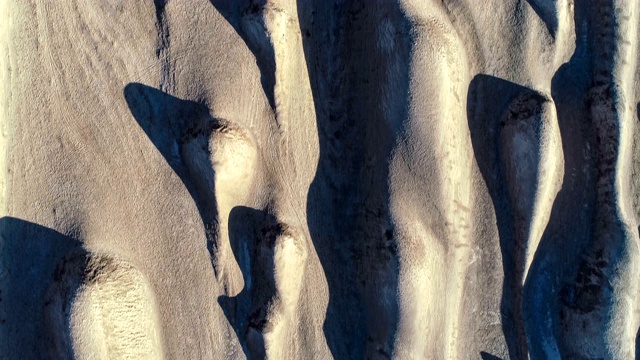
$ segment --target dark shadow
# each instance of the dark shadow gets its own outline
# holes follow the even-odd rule
[[[181,149],[186,142],[193,141],[199,137],[203,137],[203,143],[208,145],[210,135],[213,130],[220,126],[219,122],[211,116],[208,108],[204,105],[196,102],[180,99],[154,88],[138,83],[129,83],[124,90],[124,96],[132,114],[140,126],[174,171],[178,175],[196,204],[204,226],[208,250],[213,258],[217,244],[217,212],[212,181],[214,177],[213,168],[210,162],[202,162],[197,174],[191,173],[186,164],[184,154]],[[208,156],[209,148],[202,147],[203,156]],[[213,261],[214,270],[218,275],[217,264]]]
[[[480,74],[473,78],[469,86],[467,101],[467,113],[472,144],[478,166],[486,184],[494,206],[499,236],[499,241],[502,257],[502,266],[504,273],[504,280],[501,304],[502,325],[510,356],[514,359],[526,359],[526,341],[523,345],[524,330],[520,304],[521,303],[522,289],[517,268],[517,248],[515,241],[512,212],[509,195],[505,186],[505,176],[503,167],[500,160],[500,147],[499,140],[500,130],[503,125],[502,120],[509,104],[520,94],[533,91],[525,87],[493,76]]]
[[[216,9],[228,22],[242,39],[254,56],[261,75],[261,83],[263,90],[272,109],[275,111],[275,96],[274,92],[275,86],[275,54],[268,35],[261,18],[262,10],[267,0],[209,0]],[[263,26],[262,32],[257,28],[247,29],[246,26],[247,22],[251,22],[250,27]]]
[[[71,235],[62,234],[52,229],[21,219],[10,217],[2,217],[0,221],[0,283],[4,285],[0,290],[0,348],[2,355],[8,358],[24,358],[26,354],[32,354],[39,358],[49,358],[49,348],[53,342],[52,335],[65,337],[65,334],[53,334],[44,326],[46,317],[44,304],[47,291],[53,282],[56,275],[56,267],[67,254],[82,251],[80,242]]]
[[[504,360],[494,355],[484,352],[480,352],[481,358],[483,360]]]
[[[640,327],[637,331],[635,339],[635,358],[636,360],[640,360]],[[637,119],[640,120],[640,102],[637,106]],[[640,226],[638,226],[638,234],[640,238]]]
[[[635,339],[635,358],[636,360],[640,360],[640,329],[638,329]]]
[[[335,21],[339,21],[345,6],[321,1],[297,1],[298,20],[301,28],[304,54],[314,103],[320,150],[316,174],[309,188],[307,202],[307,222],[312,243],[317,253],[327,282],[329,299],[322,331],[333,358],[364,358],[365,330],[362,305],[359,299],[359,288],[356,277],[356,260],[353,255],[356,239],[352,239],[355,214],[349,212],[358,192],[355,170],[361,167],[355,155],[359,150],[345,148],[345,139],[364,136],[362,127],[357,127],[345,113],[339,115],[335,110],[346,111],[333,89],[340,76],[332,73],[338,59],[332,56],[336,51],[340,41],[344,41]],[[341,174],[350,184],[338,180],[336,174]],[[334,108],[330,108],[329,102],[333,102]],[[325,31],[314,31],[323,27]]]
[[[541,19],[544,23],[548,30],[551,35],[555,38],[558,30],[558,16],[556,10],[556,5],[553,1],[543,0],[526,0],[532,8]]]
[[[586,93],[592,77],[592,64],[589,55],[595,46],[589,37],[594,36],[588,26],[591,3],[579,1],[575,3],[574,17],[576,36],[576,48],[570,60],[559,68],[554,75],[551,84],[551,94],[554,101],[562,143],[564,160],[564,175],[562,186],[553,204],[549,221],[535,253],[524,289],[524,299],[523,310],[526,320],[526,327],[532,359],[547,358],[550,350],[554,352],[553,356],[566,357],[563,347],[563,341],[561,331],[563,319],[562,303],[573,303],[574,286],[579,261],[591,237],[591,222],[595,205],[595,163],[592,144],[594,136],[590,119],[586,105]]]
[[[205,173],[194,174],[188,170],[186,155],[181,150],[184,143],[200,136],[204,137],[203,144],[209,144],[210,132],[220,125],[217,120],[212,118],[207,107],[199,103],[180,99],[148,86],[136,83],[125,86],[124,94],[132,114],[140,126],[174,171],[182,181],[198,208],[205,230],[207,248],[212,258],[212,264],[217,277],[218,271],[215,257],[215,250],[217,246],[217,212],[213,188],[206,189],[202,187],[213,184],[199,178],[214,179],[214,171],[210,161],[201,162],[198,170]],[[219,302],[229,322],[235,331],[246,355],[248,356],[244,335],[247,327],[248,307],[251,303],[246,287],[236,298],[220,297]],[[240,259],[237,241],[245,245],[252,246],[255,237],[252,232],[254,229],[242,226],[238,220],[258,216],[248,208],[236,209],[230,214],[229,227],[231,246],[247,283],[247,267],[241,264],[247,264],[247,259]],[[201,150],[208,154],[208,147]]]
[[[307,200],[307,223],[312,241],[327,280],[329,298],[323,330],[331,354],[335,359],[388,358],[392,357],[398,316],[398,307],[396,294],[398,277],[395,230],[390,216],[388,178],[391,153],[398,137],[402,132],[407,109],[409,76],[407,64],[410,58],[410,25],[397,3],[382,1],[374,5],[364,1],[329,2],[320,0],[297,0],[297,12],[306,64],[314,103],[319,145],[319,156],[315,177],[310,185]],[[374,35],[383,18],[394,23],[397,46],[391,54],[381,54]],[[392,65],[400,69],[391,77],[385,69]]]
[[[197,207],[204,226],[207,248],[212,259],[213,269],[217,277],[219,273],[217,266],[216,251],[218,244],[218,224],[215,194],[213,186],[214,170],[209,157],[209,142],[211,133],[220,126],[219,121],[211,116],[208,108],[204,105],[196,102],[180,99],[154,88],[138,83],[131,83],[124,88],[124,95],[133,116],[152,142],[184,184]],[[245,290],[235,298],[220,297],[219,302],[229,322],[236,332],[244,352],[248,355],[244,335],[246,329],[247,309],[249,297]],[[249,228],[243,228],[238,219],[258,216],[247,208],[240,209],[236,208],[231,214],[229,225],[231,247],[239,260],[237,241],[251,245],[255,237],[243,231],[253,231]],[[182,149],[186,142],[195,141],[199,138],[203,140],[197,143],[202,145],[202,154],[186,154]],[[200,161],[197,171],[189,171],[187,156],[206,156],[206,161]],[[246,267],[242,267],[246,282]],[[245,258],[240,265],[247,263]]]
[[[245,286],[236,297],[220,296],[218,301],[228,320],[234,329],[245,352],[250,359],[258,359],[265,358],[264,344],[261,337],[265,327],[270,303],[276,294],[274,274],[273,249],[275,238],[279,231],[279,224],[274,216],[264,211],[242,206],[236,206],[230,212],[228,224],[230,242],[234,256],[241,269]]]

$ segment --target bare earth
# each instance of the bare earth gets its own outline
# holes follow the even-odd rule
[[[640,125],[639,2],[630,0],[575,1],[571,0],[429,0],[184,0],[106,1],[0,0],[0,359],[622,359],[636,358],[640,319]]]

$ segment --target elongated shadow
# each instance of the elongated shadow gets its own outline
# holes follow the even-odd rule
[[[69,329],[60,329],[60,334],[52,334],[46,326],[44,301],[47,291],[54,280],[57,266],[66,254],[81,251],[81,243],[72,237],[43,226],[21,219],[10,217],[2,217],[0,221],[0,281],[1,286],[0,291],[0,353],[9,358],[50,358],[49,348],[55,340],[52,336],[69,336],[64,332]]]
[[[636,360],[640,360],[640,329],[639,329],[636,334],[635,341],[635,347],[636,345],[635,352],[635,358]]]
[[[330,2],[297,0],[297,9],[304,53],[314,103],[319,145],[319,156],[315,177],[310,185],[307,200],[307,223],[312,241],[327,279],[329,299],[322,330],[331,354],[335,359],[390,358],[393,354],[398,318],[397,288],[398,284],[398,268],[395,231],[389,208],[389,160],[397,138],[402,131],[401,125],[406,118],[409,79],[407,63],[410,56],[409,25],[397,3],[381,1],[375,4],[365,1]],[[393,35],[397,45],[392,54],[382,53],[379,49],[376,36],[382,17],[397,28]],[[389,68],[401,69],[390,73]]]
[[[358,193],[354,171],[361,167],[355,154],[364,152],[344,147],[358,131],[362,137],[363,128],[357,125],[347,116],[338,114],[326,104],[331,98],[335,107],[344,112],[338,94],[332,92],[333,83],[339,79],[329,79],[337,60],[330,55],[337,50],[340,33],[338,29],[330,29],[341,15],[342,8],[329,2],[315,1],[297,1],[298,21],[303,35],[303,47],[315,110],[320,149],[316,174],[309,188],[307,203],[307,221],[311,239],[317,253],[327,281],[329,297],[323,328],[323,333],[333,358],[363,358],[365,340],[364,313],[360,299],[355,265],[354,250],[358,239],[354,237],[355,214],[349,209]],[[341,174],[349,183],[338,180],[334,174]],[[334,41],[329,40],[328,36],[334,36]]]
[[[639,328],[636,335],[635,342],[636,349],[635,352],[635,358],[636,360],[640,360],[640,328]],[[640,103],[638,103],[637,106],[637,120],[639,120],[640,122]],[[640,226],[638,226],[638,234],[640,238]]]
[[[515,300],[521,295],[522,287],[516,269],[516,250],[513,215],[509,195],[505,186],[505,176],[503,167],[500,160],[500,147],[499,138],[503,115],[511,101],[520,94],[532,91],[526,87],[492,76],[480,74],[472,80],[469,87],[467,109],[469,126],[473,148],[479,168],[487,186],[494,206],[502,258],[502,265],[504,273],[504,280],[501,304],[502,325],[510,356],[514,359],[526,359],[519,335],[524,333],[519,302]]]
[[[523,311],[527,321],[527,333],[531,358],[566,357],[561,332],[563,319],[562,308],[564,304],[573,302],[573,287],[580,259],[591,237],[591,221],[593,217],[596,202],[595,191],[595,160],[592,147],[594,136],[592,126],[585,102],[585,95],[592,76],[592,63],[589,59],[589,53],[593,51],[594,43],[590,38],[596,36],[588,26],[592,4],[585,2],[576,2],[574,11],[575,17],[576,47],[571,59],[557,70],[553,77],[551,85],[551,94],[555,105],[562,144],[565,167],[562,187],[555,199],[547,226],[542,236],[530,267],[529,274],[524,289],[524,298]]]
[[[554,37],[556,36],[558,29],[558,20],[556,10],[556,4],[553,2],[545,0],[526,0],[532,8],[541,19],[544,23],[548,30],[550,34]]]
[[[214,272],[218,274],[215,252],[218,240],[218,221],[213,179],[214,171],[210,158],[209,140],[212,132],[221,124],[211,116],[207,107],[199,103],[180,99],[146,85],[132,83],[125,86],[124,95],[131,112],[140,126],[174,171],[180,178],[197,206],[205,231],[206,241]],[[254,229],[248,225],[260,222],[254,218],[265,218],[267,216],[248,208],[236,208],[230,213],[229,228],[231,246],[245,278],[245,283],[251,283],[249,260],[241,255],[238,246],[252,246]],[[246,287],[239,295],[233,298],[221,296],[218,300],[227,319],[235,331],[244,352],[248,356],[244,335],[246,331],[249,306],[252,303],[248,291],[250,287]],[[189,143],[199,144],[185,150]]]
[[[199,137],[204,137],[201,157],[208,157],[208,148],[210,133],[219,125],[218,121],[211,116],[207,107],[199,103],[180,99],[154,88],[138,83],[129,83],[124,90],[124,96],[132,114],[140,126],[174,171],[178,175],[196,204],[204,226],[208,250],[213,258],[216,245],[217,229],[217,212],[213,186],[214,173],[211,161],[200,161],[197,174],[188,169],[186,156],[198,156],[198,154],[187,154],[182,150],[185,144]],[[217,273],[215,262],[214,269]]]
[[[218,218],[213,180],[214,170],[210,158],[210,135],[220,125],[219,121],[211,116],[208,108],[202,104],[193,101],[183,100],[143,84],[132,83],[125,86],[124,95],[133,116],[152,142],[184,184],[197,207],[204,226],[207,249],[212,259],[212,267],[217,277],[219,273],[215,251],[218,245]],[[234,298],[220,297],[219,302],[229,322],[236,332],[246,355],[247,353],[243,335],[246,329],[246,306],[251,303],[245,289],[241,294]],[[240,259],[236,242],[241,240],[243,244],[252,244],[253,237],[244,232],[238,220],[257,216],[247,208],[232,212],[229,222],[231,246],[238,261],[242,260],[247,265],[246,259]],[[246,284],[248,274],[246,265],[243,270]],[[190,143],[194,143],[198,146],[190,146],[188,151],[184,148]]]
[[[494,355],[484,352],[480,352],[481,358],[483,360],[502,360],[502,359]]]
[[[273,47],[270,42],[269,36],[264,27],[261,16],[262,9],[267,1],[265,0],[209,0],[216,9],[228,22],[242,39],[249,50],[253,53],[259,70],[261,75],[261,83],[263,90],[272,109],[275,110],[275,71],[276,67],[275,60],[275,53]]]
[[[273,248],[279,224],[274,216],[264,211],[242,206],[236,206],[231,210],[228,222],[229,236],[235,258],[241,269],[245,286],[236,297],[220,296],[218,301],[226,316],[236,332],[245,352],[250,359],[259,359],[265,357],[265,350],[262,336],[264,332],[270,305],[276,295],[274,272]]]

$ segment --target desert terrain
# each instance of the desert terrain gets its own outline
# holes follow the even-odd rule
[[[92,0],[0,0],[0,359],[640,359],[640,125],[639,2],[631,0],[426,0]]]

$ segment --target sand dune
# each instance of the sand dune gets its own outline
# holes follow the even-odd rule
[[[97,2],[0,1],[0,301],[0,359],[265,359],[637,359],[639,339],[640,212],[638,4],[619,0],[591,2],[564,0],[465,1],[174,0]]]

